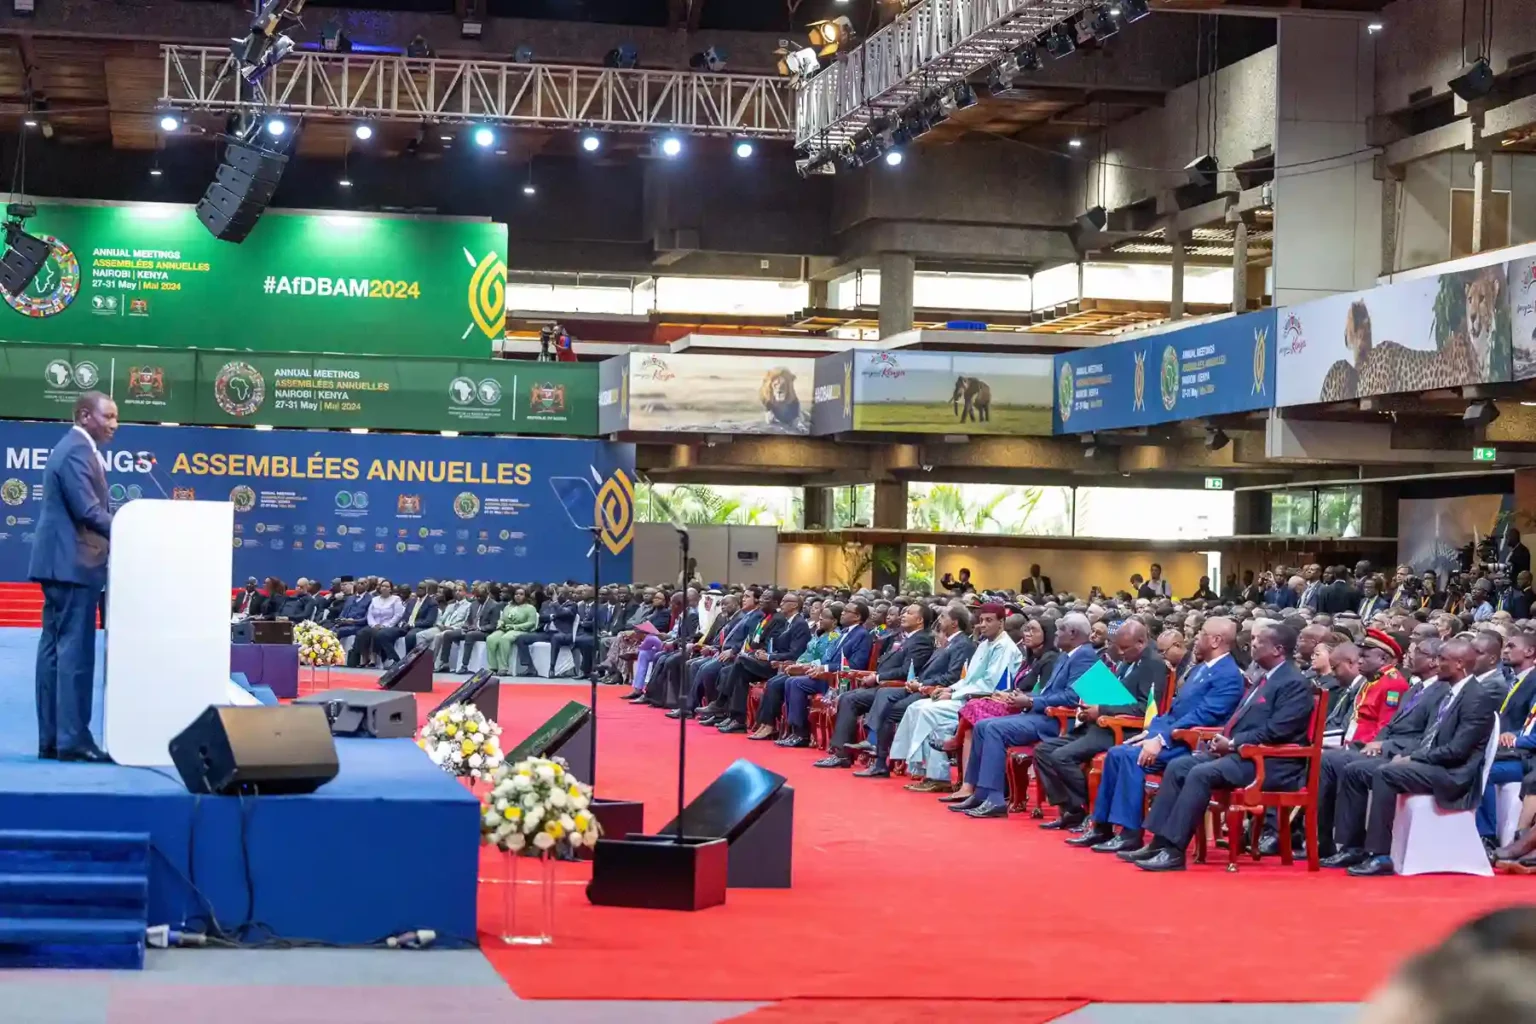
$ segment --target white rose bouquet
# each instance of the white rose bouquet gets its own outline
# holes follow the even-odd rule
[[[531,758],[510,766],[505,764],[494,774],[492,787],[483,800],[482,835],[485,842],[510,852],[537,855],[546,853],[573,854],[577,848],[594,845],[601,833],[601,828],[590,808],[592,789],[574,778],[559,760]]]
[[[333,632],[313,622],[305,621],[296,624],[294,628],[294,642],[299,648],[299,656],[301,663],[313,666],[328,666],[341,664],[344,659],[344,652],[338,639]]]
[[[417,743],[435,763],[452,775],[480,780],[492,778],[494,772],[503,765],[503,754],[499,746],[500,727],[472,704],[461,704],[440,710],[428,720],[419,733]]]

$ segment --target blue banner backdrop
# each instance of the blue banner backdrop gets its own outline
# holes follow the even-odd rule
[[[591,579],[592,534],[573,527],[550,480],[580,476],[591,484],[603,530],[601,578],[630,583],[632,570],[634,446],[579,440],[339,433],[135,425],[122,427],[103,454],[113,506],[139,497],[160,498],[162,487],[175,498],[229,500],[235,504],[234,581],[275,575],[290,584],[301,575],[327,583],[336,576],[384,575],[398,582],[432,578],[557,581]],[[0,480],[0,580],[25,581],[47,456],[67,428],[59,423],[0,421],[0,444],[6,456]]]
[[[1187,328],[1056,356],[1053,432],[1059,434],[1134,427],[1272,407],[1275,403],[1275,344],[1276,310],[1270,309]]]

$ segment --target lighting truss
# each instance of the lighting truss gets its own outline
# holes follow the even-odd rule
[[[843,146],[875,117],[898,110],[929,91],[946,89],[1034,39],[1050,28],[1094,5],[1090,0],[923,0],[805,82],[795,98],[795,142],[810,155]]]
[[[742,137],[789,139],[793,132],[789,83],[781,77],[468,60],[410,58],[398,55],[336,54],[308,51],[290,56],[256,84],[245,82],[226,48],[164,44],[161,107],[191,111],[260,111],[297,117],[499,124],[619,131],[671,130]]]

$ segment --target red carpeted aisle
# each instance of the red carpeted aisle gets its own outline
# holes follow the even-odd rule
[[[770,1000],[805,999],[1196,1001],[1350,1001],[1362,998],[1398,960],[1482,909],[1531,899],[1533,892],[1524,878],[1353,879],[1336,871],[1312,875],[1268,861],[1231,876],[1218,864],[1175,875],[1148,875],[1111,857],[1073,850],[1026,818],[978,821],[947,812],[931,797],[904,792],[898,780],[858,780],[845,771],[813,769],[811,751],[783,749],[689,726],[688,791],[695,794],[735,758],[746,756],[788,777],[796,792],[795,885],[788,891],[732,890],[725,906],[694,914],[592,907],[579,884],[560,885],[555,947],[507,949],[496,938],[502,910],[497,886],[481,887],[481,939],[493,964],[523,998]],[[616,687],[601,690],[599,792],[646,801],[648,829],[665,824],[675,808],[676,726],[656,710],[623,705]],[[504,686],[501,719],[512,743],[566,700],[585,698],[582,687]],[[590,872],[585,864],[561,865],[562,878],[576,883]]]

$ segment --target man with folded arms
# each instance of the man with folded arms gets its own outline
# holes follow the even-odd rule
[[[1086,616],[1074,612],[1062,617],[1056,628],[1056,645],[1061,652],[1049,677],[1036,693],[1012,691],[1007,695],[1009,705],[1018,712],[983,720],[974,727],[970,756],[964,772],[964,780],[975,788],[967,800],[950,804],[950,809],[977,818],[1006,817],[1008,810],[1005,796],[1007,747],[1032,744],[1059,734],[1059,722],[1044,712],[1051,707],[1074,707],[1080,703],[1072,686],[1098,659],[1098,652],[1090,642],[1092,628]]]
[[[1391,720],[1368,742],[1351,743],[1324,751],[1319,776],[1318,822],[1319,850],[1324,866],[1348,866],[1362,859],[1358,850],[1347,857],[1336,859],[1338,852],[1335,842],[1336,807],[1342,779],[1350,775],[1358,776],[1351,784],[1361,793],[1368,793],[1374,772],[1397,756],[1410,754],[1417,749],[1441,702],[1450,691],[1451,683],[1438,678],[1438,668],[1443,642],[1436,638],[1418,641],[1409,652],[1409,668],[1418,679],[1408,691]]]
[[[1330,859],[1329,867],[1347,866],[1350,874],[1364,877],[1394,874],[1390,851],[1398,795],[1433,794],[1441,810],[1475,810],[1480,800],[1484,756],[1503,695],[1498,661],[1500,644],[1496,634],[1481,634],[1471,642],[1454,637],[1443,646],[1438,670],[1441,680],[1454,680],[1414,752],[1395,756],[1368,774],[1346,772],[1340,786],[1334,833],[1340,852]],[[1486,664],[1488,668],[1479,676],[1477,667]]]
[[[849,767],[852,763],[844,748],[855,739],[858,718],[869,713],[877,696],[892,683],[904,684],[909,680],[916,681],[934,655],[934,638],[931,630],[934,619],[932,606],[925,604],[910,604],[903,609],[900,634],[887,643],[873,672],[850,673],[853,689],[840,695],[837,702],[836,724],[831,737],[828,756],[814,763],[816,767],[829,768]],[[898,688],[906,693],[904,685]]]
[[[936,690],[954,686],[961,678],[975,650],[975,644],[969,634],[971,623],[970,613],[962,603],[954,602],[938,615],[936,650],[916,680],[908,682],[902,687],[883,687],[876,690],[873,702],[865,718],[867,739],[858,743],[846,743],[843,748],[853,754],[863,752],[872,755],[868,766],[853,773],[855,777],[881,778],[890,776],[889,756],[896,732],[908,708],[920,701],[931,697]]]
[[[1149,701],[1167,685],[1169,670],[1154,643],[1150,642],[1146,626],[1138,619],[1127,619],[1115,630],[1111,642],[1119,665],[1115,673],[1131,696],[1130,702],[1116,706],[1092,705],[1078,708],[1076,725],[1065,735],[1043,740],[1036,747],[1034,758],[1035,770],[1041,781],[1048,801],[1060,809],[1060,817],[1044,826],[1067,831],[1081,825],[1086,817],[1088,794],[1083,766],[1114,746],[1114,732],[1098,723],[1099,717],[1145,716]]]
[[[1305,741],[1314,706],[1313,688],[1292,662],[1297,632],[1286,625],[1271,622],[1256,627],[1250,648],[1253,661],[1264,673],[1248,690],[1220,734],[1211,740],[1210,749],[1176,761],[1168,769],[1147,818],[1147,828],[1154,833],[1152,841],[1142,850],[1122,855],[1143,870],[1158,872],[1184,870],[1185,850],[1204,818],[1213,789],[1239,789],[1252,784],[1257,774],[1256,763],[1237,753],[1245,745],[1293,745]],[[1294,790],[1306,780],[1306,761],[1271,758],[1266,763],[1266,789],[1282,791]]]
[[[931,696],[914,702],[903,717],[892,744],[891,758],[907,761],[908,774],[916,778],[920,771],[924,777],[904,788],[920,792],[950,791],[948,755],[929,746],[929,740],[939,730],[952,730],[958,722],[959,710],[966,699],[996,691],[1007,677],[1011,679],[1019,670],[1023,655],[1002,628],[1006,609],[1002,604],[989,603],[979,606],[977,633],[982,640],[976,647],[958,684],[934,691]],[[1084,641],[1088,632],[1087,620],[1079,616]]]

